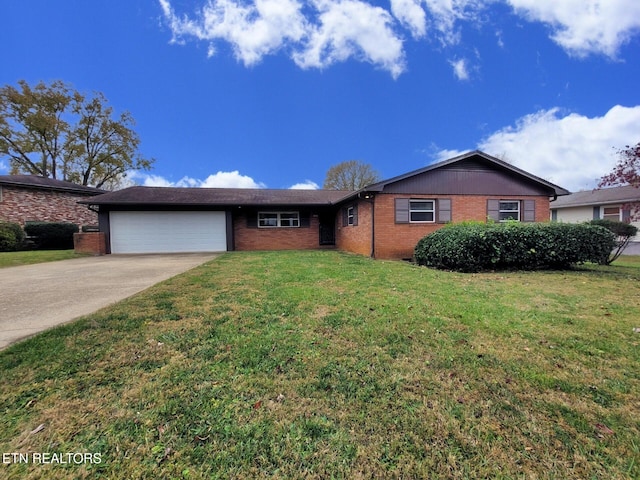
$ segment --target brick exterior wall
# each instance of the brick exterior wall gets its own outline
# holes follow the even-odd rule
[[[342,213],[341,209],[336,216],[336,245],[338,249],[363,255],[370,256],[372,252],[371,238],[372,230],[372,206],[370,202],[366,201],[361,201],[357,203],[346,205],[344,208],[351,206],[357,207],[358,225],[349,225],[343,226]]]
[[[97,214],[88,209],[86,205],[80,205],[75,202],[89,198],[85,196],[70,193],[46,190],[22,188],[2,185],[0,196],[0,220],[17,223],[23,226],[29,221],[64,222],[74,223],[79,226],[86,225],[97,225],[98,221]]]
[[[234,215],[233,224],[235,250],[239,251],[260,250],[277,250],[316,249],[321,248],[319,241],[319,219],[317,215],[310,216],[310,227],[272,228],[247,227],[247,217],[244,215]]]
[[[459,222],[472,220],[481,221],[487,221],[487,200],[501,198],[493,196],[418,195],[396,194],[378,194],[375,199],[375,248],[374,257],[380,259],[396,259],[411,258],[416,244],[424,236],[444,226],[440,223],[417,223],[395,224],[395,198],[429,199],[446,198],[451,199],[452,222]],[[338,248],[344,250],[365,255],[371,255],[371,205],[361,200],[358,206],[358,226],[351,226],[343,227],[339,217],[336,240]],[[508,198],[516,200],[534,199],[536,203],[536,222],[549,221],[549,198],[545,196],[527,197],[512,196]]]
[[[104,232],[88,232],[86,233],[74,233],[74,249],[75,253],[98,255],[106,255],[106,237]]]

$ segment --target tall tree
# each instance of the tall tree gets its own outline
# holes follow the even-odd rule
[[[134,120],[128,111],[115,118],[113,110],[102,93],[87,97],[61,81],[55,81],[48,85],[42,81],[32,88],[26,81],[20,80],[18,89],[8,85],[0,89],[0,154],[9,158],[12,173],[25,173],[60,179],[84,185],[91,185],[100,188],[115,186],[130,170],[149,170],[154,160],[143,158],[138,151],[140,140],[133,128]]]
[[[355,191],[380,180],[379,174],[369,164],[354,160],[349,160],[333,166],[328,170],[323,186],[324,189],[339,190],[348,190]]]
[[[640,188],[640,142],[634,146],[627,145],[625,148],[618,151],[619,160],[612,172],[602,177],[599,184],[600,187],[619,185],[631,185]]]

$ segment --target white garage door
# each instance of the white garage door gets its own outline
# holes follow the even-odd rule
[[[188,211],[179,212],[151,211],[131,211],[123,212],[115,211],[110,213],[110,229],[111,253],[158,253],[223,251],[227,250],[226,227],[226,217],[225,212],[210,212]]]

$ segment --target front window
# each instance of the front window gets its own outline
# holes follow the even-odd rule
[[[499,201],[499,221],[506,221],[511,220],[520,221],[520,201]]]
[[[435,222],[435,200],[410,200],[409,205],[409,214],[410,222]]]
[[[299,212],[258,212],[258,226],[261,228],[292,227],[299,227],[300,223]]]
[[[620,207],[615,206],[617,207],[604,207],[603,210],[603,219],[617,221],[621,220],[620,219]]]

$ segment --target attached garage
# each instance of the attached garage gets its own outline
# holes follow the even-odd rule
[[[216,251],[227,251],[227,245],[226,213],[222,211],[110,211],[109,216],[111,252],[116,254],[135,253],[211,252]]]

